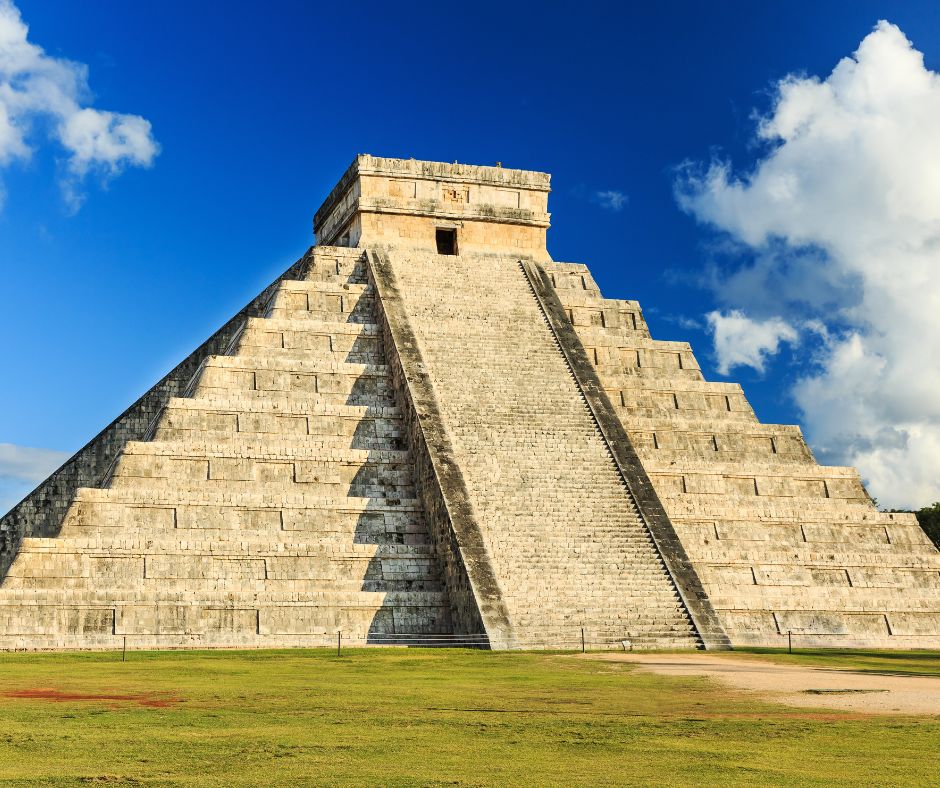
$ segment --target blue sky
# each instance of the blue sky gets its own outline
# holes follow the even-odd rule
[[[883,339],[869,319],[883,267],[855,264],[884,253],[889,231],[853,247],[858,216],[878,224],[885,208],[854,205],[852,194],[878,188],[876,177],[857,185],[843,146],[821,139],[838,116],[872,173],[905,172],[926,197],[940,185],[940,171],[921,165],[934,152],[930,141],[877,137],[878,147],[860,132],[873,110],[845,111],[865,78],[861,65],[825,94],[838,110],[813,98],[813,75],[824,81],[886,18],[904,32],[899,39],[886,29],[875,35],[869,73],[895,73],[883,63],[899,61],[898,81],[919,84],[916,64],[904,55],[903,35],[924,55],[922,91],[896,107],[897,84],[873,87],[873,105],[903,128],[933,129],[935,88],[929,72],[940,67],[940,4],[865,2],[558,4],[378,4],[41,2],[17,0],[30,40],[47,58],[87,65],[87,93],[77,88],[77,106],[142,118],[151,125],[122,149],[90,148],[62,132],[66,110],[23,110],[17,123],[28,152],[0,154],[0,268],[4,385],[0,390],[0,510],[12,505],[58,455],[24,454],[22,448],[74,452],[278,274],[310,245],[312,213],[356,153],[508,166],[552,172],[550,251],[556,260],[587,263],[607,296],[640,299],[655,338],[690,340],[709,379],[739,379],[764,422],[804,422],[820,460],[857,463],[883,503],[921,505],[939,496],[930,461],[940,458],[939,416],[915,396],[886,405],[860,382],[865,369],[880,369],[892,391],[912,368],[893,364],[892,350],[916,335],[934,296],[915,302],[903,336]],[[928,249],[940,220],[903,214],[926,230],[903,285],[915,291],[938,271]],[[822,216],[841,193],[848,207],[830,222],[842,235],[796,222],[793,214],[820,199]],[[23,87],[4,62],[0,35],[0,86]],[[921,350],[925,368],[938,365],[930,343]],[[785,98],[778,86],[789,74],[797,90]],[[794,112],[802,118],[798,130],[786,125]],[[902,181],[882,191],[909,191]]]

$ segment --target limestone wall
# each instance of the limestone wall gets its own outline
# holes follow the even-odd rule
[[[736,644],[781,646],[789,630],[800,645],[899,647],[937,647],[940,643],[940,556],[910,515],[878,513],[854,469],[819,466],[796,426],[760,424],[738,384],[705,382],[688,343],[653,341],[637,302],[604,299],[584,265],[549,263],[544,265],[630,436],[728,634]]]

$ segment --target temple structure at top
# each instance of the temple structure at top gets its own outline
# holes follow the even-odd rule
[[[314,216],[314,230],[318,243],[325,246],[406,248],[447,255],[487,253],[504,254],[509,251],[539,259],[548,259],[546,236],[550,218],[547,210],[550,176],[544,173],[502,168],[383,158],[359,155]]]

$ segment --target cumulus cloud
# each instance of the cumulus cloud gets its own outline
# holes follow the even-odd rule
[[[99,110],[91,107],[86,65],[50,56],[40,47],[28,41],[28,28],[17,9],[10,0],[0,0],[0,167],[30,157],[36,137],[43,131],[62,146],[66,154],[63,192],[73,208],[81,202],[80,184],[87,174],[96,173],[105,178],[116,176],[127,166],[150,166],[160,149],[151,132],[151,124],[141,116]]]
[[[777,353],[781,342],[795,342],[798,338],[797,330],[778,317],[760,321],[749,318],[741,310],[732,310],[728,312],[712,311],[706,315],[709,330],[712,334],[719,372],[726,375],[735,367],[744,366],[751,367],[759,372],[763,372],[766,358]]]
[[[750,251],[753,261],[719,277],[715,285],[733,284],[735,306],[749,314],[776,314],[792,327],[810,321],[822,344],[794,391],[810,440],[822,460],[857,465],[880,503],[892,506],[922,505],[940,498],[940,76],[925,68],[923,58],[898,27],[881,20],[851,56],[840,61],[828,77],[790,76],[779,82],[771,111],[758,123],[757,135],[764,148],[752,170],[737,174],[727,162],[716,161],[705,167],[686,166],[677,185],[678,202],[689,212]]]
[[[593,193],[592,200],[606,210],[613,212],[619,212],[624,208],[628,201],[628,196],[623,192],[616,190],[600,190]]]

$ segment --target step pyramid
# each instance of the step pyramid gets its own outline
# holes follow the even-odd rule
[[[796,426],[761,424],[738,385],[706,381],[688,343],[653,340],[637,302],[605,299],[584,265],[552,261],[545,248],[549,176],[537,172],[359,156],[315,215],[316,245],[0,521],[0,649],[246,647],[423,644],[510,648],[726,648],[733,645],[940,648],[940,555],[910,515],[878,512],[854,469],[819,466]]]

